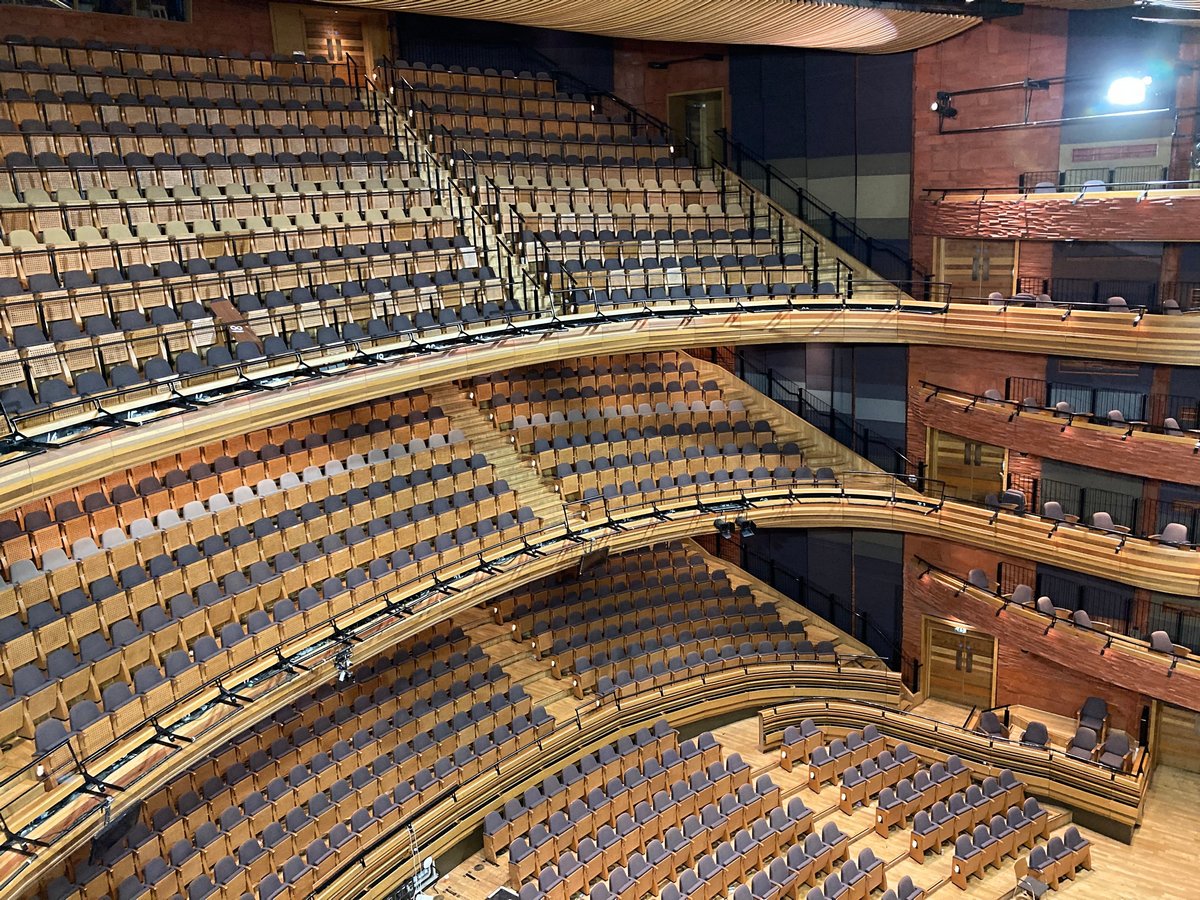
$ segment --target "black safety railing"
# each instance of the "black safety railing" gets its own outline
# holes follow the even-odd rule
[[[77,442],[96,433],[96,429],[140,426],[148,417],[209,405],[232,392],[277,390],[300,379],[335,376],[368,367],[513,337],[537,338],[563,331],[642,319],[689,320],[701,315],[726,316],[732,313],[826,311],[874,308],[870,305],[836,293],[796,295],[792,293],[745,297],[665,298],[637,300],[582,311],[571,292],[538,292],[540,311],[514,310],[485,321],[418,327],[385,335],[339,342],[207,368],[201,372],[150,381],[24,411],[0,407],[0,467],[45,450]],[[925,314],[948,312],[948,308],[916,302],[897,291],[893,298],[880,300],[885,307]],[[45,359],[54,372],[70,370],[67,352],[46,344],[46,349],[27,353],[27,360]],[[254,325],[250,320],[213,322],[211,326],[233,348],[238,325]],[[507,287],[504,294],[525,303],[524,298]],[[394,313],[405,311],[397,304]]]
[[[998,615],[1014,602],[1006,582],[1002,580],[997,591],[990,587],[986,589],[970,584],[966,577],[943,568],[921,557],[913,557],[925,578],[929,572],[937,574],[958,593],[980,593],[1001,604]],[[1113,646],[1124,647],[1141,652],[1151,652],[1148,642],[1114,629],[1102,630],[1077,624],[1073,619],[1042,614],[1033,606],[1023,607],[1046,619],[1048,627],[1069,629],[1103,638],[1106,643],[1101,653]],[[1051,589],[1062,584],[1038,580],[1036,586],[1025,579],[1026,574],[1012,585],[1025,584],[1035,589],[1034,596],[1049,596],[1054,606],[1064,609],[1083,609],[1091,615],[1093,610],[1086,598],[1082,599],[1068,588],[1062,596],[1047,592],[1039,595],[1038,587]],[[1163,653],[1163,663],[1173,670],[1179,666],[1189,667],[1191,671],[1200,672],[1200,657],[1194,657]],[[1108,618],[1102,618],[1103,606],[1098,602],[1095,607],[1097,622],[1105,625],[1120,623],[1119,617],[1112,624]],[[1073,602],[1079,603],[1074,608],[1069,605]]]
[[[866,234],[853,219],[840,215],[736,140],[723,128],[714,133],[723,162],[748,183],[879,275],[898,284],[913,285],[913,296],[929,299],[920,291],[920,286],[932,281],[930,274],[911,259],[883,241]]]
[[[893,671],[899,671],[904,679],[904,660],[901,643],[895,634],[883,629],[872,616],[856,608],[852,598],[845,599],[816,585],[807,576],[795,572],[771,556],[764,555],[753,548],[750,541],[744,540],[740,542],[741,567],[840,630],[870,647]]]
[[[1155,312],[1172,313],[1185,313],[1200,310],[1200,281],[1164,281],[1093,279],[1073,277],[1048,277],[1023,276],[1018,279],[1020,291],[1035,294],[1047,294],[1058,302],[1075,303],[1106,304],[1109,297],[1122,297],[1129,306],[1145,307]]]
[[[472,193],[457,181],[427,145],[420,135],[408,125],[390,98],[394,96],[395,72],[390,66],[377,66],[366,72],[351,55],[346,55],[347,79],[352,84],[361,86],[367,107],[381,124],[385,124],[395,144],[411,159],[418,161],[421,172],[434,182],[440,202],[447,206],[482,258],[485,265],[493,263],[509,284],[510,293],[520,294],[536,308],[541,294],[536,290],[528,290],[533,281],[519,264],[513,250],[485,219],[482,211],[476,207]]]
[[[670,497],[627,496],[618,503],[589,504],[586,500],[563,504],[563,519],[526,523],[493,546],[455,547],[398,575],[398,584],[381,591],[366,584],[335,613],[306,613],[305,633],[327,635],[297,649],[295,637],[257,646],[255,656],[213,676],[188,670],[184,681],[189,687],[158,710],[147,710],[147,719],[103,746],[84,753],[76,736],[10,770],[0,781],[0,853],[11,852],[30,860],[88,822],[97,826],[120,812],[120,797],[197,739],[186,733],[187,726],[213,732],[249,704],[269,702],[269,695],[319,667],[333,674],[336,657],[402,623],[405,618],[446,600],[525,558],[542,559],[560,553],[566,566],[582,546],[635,527],[739,510],[752,515],[756,509],[861,499],[934,511],[941,503],[906,490],[896,479],[881,473],[845,473],[832,483],[770,481],[738,485],[710,485]],[[37,799],[45,793],[43,772],[56,789],[68,792],[52,801]],[[0,892],[23,875],[24,866],[16,866],[0,884]]]
[[[916,477],[915,489],[922,490],[926,466],[923,460],[915,462],[907,457],[903,450],[851,415],[833,408],[831,404],[792,380],[782,376],[772,368],[764,369],[748,361],[744,353],[738,352],[738,375],[757,390],[784,406],[855,452],[887,471]]]
[[[1123,440],[1142,433],[1195,437],[1200,418],[1200,400],[1187,395],[1160,395],[1012,376],[1006,378],[1003,392],[996,388],[991,396],[920,380],[926,403],[938,398],[961,401],[963,412],[992,407],[1004,410],[1013,419],[1023,414],[1034,412],[1050,413],[1060,420],[1063,428],[1085,422],[1108,426]],[[1109,417],[1113,411],[1121,412],[1124,422]],[[1177,429],[1167,427],[1167,417],[1174,418]],[[1058,407],[1059,403],[1068,403],[1070,407]]]
[[[1168,167],[1152,164],[1140,166],[1094,167],[1080,167],[1059,171],[1031,171],[1022,173],[1019,179],[1019,186],[1023,191],[1039,193],[1058,191],[1063,192],[1078,191],[1088,184],[1119,185],[1137,185],[1151,188],[1180,183],[1168,181]]]
[[[930,186],[922,189],[922,200],[936,202],[950,198],[982,200],[1001,195],[1020,194],[1035,201],[1044,195],[1066,194],[1074,198],[1101,198],[1106,192],[1122,192],[1180,191],[1200,188],[1200,181],[1184,180],[1136,180],[1103,182],[1098,180],[1093,184],[1070,184],[1043,186],[1022,184],[977,186],[973,185],[955,186]]]

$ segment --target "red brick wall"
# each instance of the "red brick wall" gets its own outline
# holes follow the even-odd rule
[[[909,349],[909,412],[907,426],[907,447],[910,460],[924,459],[926,454],[926,425],[919,382],[923,380],[934,384],[979,394],[993,387],[1003,392],[1006,376],[1045,379],[1047,363],[1044,355],[912,345]]]
[[[722,45],[639,41],[616,39],[614,43],[614,93],[633,105],[664,121],[668,121],[668,96],[675,93],[719,89],[725,92],[725,120],[729,122],[729,81],[727,48]],[[663,70],[649,69],[648,62],[689,58],[707,53],[719,53],[724,58],[720,61],[701,60],[674,64]]]
[[[1125,440],[1120,439],[1124,432],[1113,428],[1078,425],[1062,430],[1065,421],[1038,415],[1024,415],[1009,419],[1011,410],[981,405],[968,412],[963,411],[964,404],[935,400],[925,403],[927,392],[915,387],[909,392],[910,434],[922,436],[926,427],[1010,449],[1010,469],[1015,471],[1023,453],[1103,470],[1178,483],[1200,484],[1200,454],[1193,453],[1193,439],[1164,440],[1161,436],[1137,433]],[[1151,500],[1152,482],[1147,484],[1145,499]],[[956,387],[952,380],[944,386]]]
[[[5,34],[18,33],[26,36],[71,37],[81,41],[86,39],[215,50],[271,53],[273,49],[272,29],[268,3],[263,0],[192,0],[192,21],[184,23],[129,16],[73,12],[20,6],[4,6],[0,14],[0,28]]]
[[[1067,12],[1026,6],[1021,16],[990,21],[955,37],[917,52],[914,65],[913,222],[912,255],[920,263],[931,268],[934,231],[923,224],[921,192],[925,187],[1015,184],[1022,171],[1058,169],[1059,129],[1053,127],[961,135],[938,135],[938,117],[928,109],[939,90],[950,91],[1062,74],[1066,65]],[[960,116],[946,124],[950,127],[969,127],[1015,121],[1022,115],[1023,93],[1015,91],[964,97],[955,102]],[[1037,120],[1061,117],[1062,90],[1060,86],[1034,94],[1031,116]]]
[[[1109,703],[1114,726],[1127,731],[1136,739],[1141,712],[1147,701],[1145,695],[1129,686],[1143,685],[1165,699],[1193,708],[1200,704],[1198,679],[1168,678],[1164,666],[1112,654],[1101,657],[1093,644],[1074,638],[1066,628],[1043,635],[1044,625],[1040,620],[1012,615],[995,616],[993,605],[962,595],[932,579],[920,580],[923,569],[915,560],[917,556],[963,578],[971,568],[982,568],[993,579],[1001,556],[930,538],[907,535],[905,542],[904,654],[920,656],[923,617],[927,615],[956,620],[993,636],[997,642],[996,705],[1018,704],[1073,718],[1087,696],[1101,696]],[[1019,565],[1028,565],[1020,559],[1008,559]]]

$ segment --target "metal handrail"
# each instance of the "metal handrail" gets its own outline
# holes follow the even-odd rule
[[[982,199],[992,194],[1017,194],[1029,197],[1045,197],[1049,199],[1060,199],[1060,195],[1075,195],[1092,199],[1102,199],[1106,191],[1141,191],[1147,193],[1155,191],[1191,190],[1200,188],[1200,180],[1164,180],[1163,181],[1103,182],[1104,190],[1098,190],[1090,186],[1078,185],[1055,185],[1055,191],[1039,191],[1035,187],[1019,185],[965,186],[926,187],[921,189],[925,200],[935,202],[956,195],[974,196]]]
[[[824,233],[820,223],[821,218],[829,222],[829,239],[839,245],[839,229],[867,249],[867,258],[862,261],[871,268],[875,268],[875,254],[880,254],[893,260],[906,274],[905,282],[918,283],[930,280],[931,274],[913,260],[862,231],[854,219],[840,215],[766,161],[760,158],[742,143],[733,138],[725,128],[719,128],[713,133],[721,143],[724,163],[744,178],[748,177],[739,165],[732,163],[730,159],[747,160],[762,171],[765,182],[764,194],[774,199],[773,186],[778,186],[795,198],[794,215],[819,232]]]
[[[337,649],[352,648],[358,634],[373,634],[464,589],[480,575],[491,575],[523,556],[536,558],[626,530],[636,523],[648,524],[727,508],[750,509],[761,503],[802,503],[807,496],[816,501],[880,498],[876,485],[884,488],[887,501],[934,510],[941,504],[899,488],[897,480],[880,473],[844,473],[835,484],[775,482],[732,489],[697,490],[694,497],[680,497],[667,502],[651,498],[606,511],[604,518],[579,515],[584,501],[563,504],[563,523],[544,520],[535,528],[520,527],[520,533],[491,548],[462,552],[390,588],[359,599],[346,611],[328,615],[305,633],[329,633],[328,637],[292,653],[284,651],[301,636],[281,640],[240,665],[203,681],[106,745],[87,754],[77,752],[75,736],[66,739],[73,765],[53,772],[60,785],[73,779],[72,792],[51,806],[43,807],[32,821],[13,832],[4,819],[18,801],[9,800],[0,810],[0,849],[35,855],[28,847],[59,840],[115,799],[109,791],[124,791],[149,773],[141,770],[125,785],[116,784],[116,774],[138,755],[167,744],[179,750],[173,730],[216,709],[229,708],[231,717],[244,699],[263,697],[259,689],[273,679],[292,680],[315,664],[330,663]],[[36,776],[39,767],[49,768],[52,757],[63,745],[38,755],[0,780],[0,797],[23,782],[29,790],[42,791]],[[85,799],[96,799],[98,790],[109,802],[92,805],[53,834],[34,837],[37,826]],[[120,760],[105,770],[94,771],[88,767],[119,747],[124,749]],[[137,746],[129,746],[129,739],[153,729]],[[361,612],[377,603],[385,604],[379,612]],[[215,727],[215,722],[206,721],[206,730]]]
[[[915,463],[898,447],[885,439],[871,436],[870,430],[854,417],[841,413],[794,381],[776,374],[773,368],[763,369],[746,360],[744,353],[738,352],[738,364],[742,373],[748,369],[751,373],[766,378],[768,389],[762,392],[776,402],[781,402],[774,394],[774,389],[777,385],[787,394],[794,398],[795,412],[819,428],[819,424],[808,419],[802,412],[807,408],[815,409],[826,419],[843,423],[849,428],[856,440],[861,440],[869,446],[871,442],[880,444],[899,461],[903,462],[903,472],[924,478],[924,462]]]
[[[835,595],[816,586],[805,576],[798,575],[786,567],[780,565],[772,558],[762,555],[743,542],[741,548],[743,559],[742,568],[751,571],[744,563],[747,558],[768,564],[769,570],[772,575],[779,570],[792,579],[802,588],[805,594],[814,593],[832,607],[836,606],[854,621],[858,621],[878,635],[891,651],[891,655],[884,661],[893,669],[900,670],[903,666],[903,652],[901,643],[896,637],[885,632],[875,621],[871,615],[858,610],[847,604]],[[813,611],[811,606],[802,598],[793,598],[807,609]],[[772,587],[779,589],[772,581],[768,580]],[[851,636],[857,638],[852,627]]]
[[[1063,624],[1081,633],[1091,634],[1106,641],[1101,654],[1113,646],[1125,645],[1129,648],[1148,653],[1156,653],[1148,642],[1114,631],[1100,631],[1077,624],[1073,619],[1053,617],[1043,613],[1034,606],[1022,606],[1029,612],[1054,623],[1054,627]],[[1007,609],[1013,602],[1010,595],[1005,595],[998,590],[994,591],[990,588],[985,589],[971,583],[966,579],[919,556],[914,556],[914,560],[927,572],[935,572],[961,585],[957,592],[977,591],[997,600],[1002,604],[996,615]],[[1200,657],[1176,655],[1170,656],[1171,663],[1168,669],[1173,670],[1180,664],[1197,667],[1195,671],[1200,672]]]

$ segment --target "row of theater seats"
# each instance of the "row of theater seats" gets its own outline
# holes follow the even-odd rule
[[[151,796],[136,822],[96,860],[79,854],[45,884],[43,896],[50,900],[107,895],[122,900],[179,895],[191,899],[248,894],[261,900],[309,893],[327,873],[350,860],[370,842],[398,828],[419,809],[553,729],[554,720],[457,628],[447,621],[381,657],[357,667],[348,679],[325,685],[218,748]]]
[[[26,36],[18,33],[5,34],[0,46],[0,52],[15,65],[24,66],[34,63],[43,66],[63,66],[70,70],[82,65],[111,65],[120,68],[134,66],[147,68],[163,66],[176,73],[196,73],[280,75],[286,76],[318,74],[333,75],[339,68],[320,55],[251,53],[247,55],[240,52],[146,44],[141,42],[108,42],[96,39],[79,40],[71,37]]]
[[[906,840],[908,857],[922,863],[930,850],[939,850],[948,843],[954,847],[949,881],[966,890],[969,877],[982,874],[986,866],[999,866],[1006,856],[1017,860],[1023,851],[1050,835],[1050,813],[1025,793],[1025,785],[1007,768],[981,779],[954,754],[924,766],[900,744],[863,759],[872,749],[869,739],[878,737],[873,726],[825,744],[825,730],[808,718],[785,729],[779,753],[781,769],[791,772],[808,757],[808,785],[818,791],[839,772],[838,807],[843,814],[852,815],[856,807],[874,802],[874,832],[885,840],[894,828],[911,828]],[[1026,858],[1018,860],[1017,875],[1042,872],[1052,877],[1060,864],[1063,872],[1074,870],[1064,861],[1070,854],[1065,846],[1085,855],[1088,843],[1073,826],[1062,838],[1052,838],[1053,851],[1036,848],[1032,855],[1040,868],[1030,867]],[[1085,718],[1098,714],[1106,716],[1106,711],[1091,703],[1080,714]],[[903,755],[912,761],[908,769],[897,763]],[[767,892],[765,885],[761,896],[779,896]]]
[[[123,97],[111,128],[231,131],[211,146],[65,146],[66,130],[44,128],[53,145],[27,146],[8,159],[14,189],[7,207],[30,228],[8,227],[14,250],[0,335],[9,342],[8,390],[0,395],[11,415],[35,416],[64,407],[65,425],[96,415],[77,398],[97,398],[119,411],[118,394],[142,405],[157,400],[157,385],[172,378],[219,383],[225,370],[308,354],[335,365],[358,357],[357,344],[418,334],[459,334],[468,326],[502,324],[525,311],[467,245],[457,259],[421,258],[417,242],[461,239],[464,226],[437,207],[415,207],[410,193],[395,194],[396,181],[422,176],[373,124],[379,144],[352,146],[339,137],[327,147],[330,129],[363,128],[351,91],[319,63],[276,72],[275,62],[214,60],[207,76],[191,57],[163,53],[147,75],[137,65],[149,51],[104,64],[115,70],[94,76],[81,56],[63,51],[60,67],[83,66],[74,87],[59,84],[39,51],[14,61],[11,103],[40,111],[42,123],[66,123],[62,91]],[[527,116],[530,97],[556,104],[555,120],[570,113],[616,140],[626,130],[633,147],[653,143],[625,114],[610,116],[577,97],[561,98],[546,77],[447,71],[431,80],[430,70],[402,66],[416,95],[425,90],[455,93],[473,110],[481,97],[518,100],[488,114]],[[746,215],[685,162],[661,172],[654,166],[659,205],[630,211],[629,226],[685,226],[701,242],[715,228],[732,229],[732,242],[754,244]],[[747,279],[764,288],[766,279],[795,272],[797,282],[812,282],[794,259],[763,260],[756,275],[725,265],[722,285],[710,284],[702,297],[738,297]],[[350,183],[360,202],[346,202],[345,191],[300,191],[313,210],[296,211],[267,187],[277,181]],[[233,146],[232,141],[260,141],[262,128],[297,131],[282,144]],[[112,201],[87,195],[93,186],[106,192],[137,187],[139,194]],[[588,228],[621,226],[587,206]],[[106,126],[87,140],[121,140]],[[525,124],[544,125],[549,111],[541,107]],[[250,331],[251,341],[234,338],[230,322]],[[626,295],[605,293],[602,303],[625,303]],[[146,106],[149,95],[179,99]],[[562,142],[561,129],[539,139]],[[58,293],[55,304],[33,299]],[[509,179],[513,201],[522,188]],[[277,114],[275,124],[255,116]],[[133,120],[145,110],[155,119]],[[183,133],[184,141],[209,139]]]
[[[0,194],[0,220],[9,244],[37,242],[59,245],[75,240],[98,244],[106,238],[127,237],[113,226],[129,227],[137,238],[160,239],[168,222],[216,222],[222,232],[240,232],[254,216],[270,220],[274,228],[293,228],[296,220],[285,217],[306,214],[313,217],[353,210],[431,207],[434,195],[419,177],[392,175],[385,181],[378,178],[335,180],[237,184],[191,183],[168,188],[157,185],[118,187],[116,191],[96,185],[81,192],[73,188],[58,188],[52,196],[40,187]],[[23,229],[37,230],[34,240],[13,237]],[[338,224],[325,215],[327,224]],[[54,240],[47,236],[56,229]]]
[[[764,663],[836,663],[840,657],[833,640],[808,641],[802,620],[784,621],[774,601],[761,601],[748,584],[733,584],[724,568],[710,568],[705,556],[676,542],[645,551],[613,557],[568,585],[553,578],[539,580],[492,607],[493,620],[508,627],[512,640],[523,644],[547,663],[554,678],[569,679],[574,695],[581,700],[591,691],[599,698],[617,698],[727,668]]]
[[[1107,701],[1095,696],[1086,699],[1077,714],[1077,730],[1065,748],[1066,756],[1084,761],[1092,761],[1122,772],[1131,772],[1138,749],[1123,730],[1109,729],[1110,716]],[[992,710],[982,712],[974,730],[982,734],[1007,740],[1010,736],[1010,730]],[[1021,737],[1021,744],[1048,748],[1049,742],[1045,724],[1034,721],[1028,724]]]
[[[780,442],[768,420],[752,418],[741,399],[726,399],[719,379],[697,377],[695,363],[674,353],[627,356],[618,361],[572,360],[560,367],[511,372],[505,380],[496,376],[478,377],[467,386],[472,399],[554,485],[555,491],[569,501],[583,501],[585,512],[609,506],[692,495],[698,491],[797,481],[835,482],[835,475],[829,467],[808,468],[801,448],[794,442]]]
[[[883,861],[868,847],[851,856],[850,837],[831,821],[815,827],[814,814],[799,796],[784,802],[780,790],[766,775],[751,780],[748,768],[737,753],[725,755],[710,733],[680,744],[667,736],[666,723],[641,738],[602,748],[598,758],[586,755],[580,766],[571,765],[498,810],[489,813],[485,825],[485,850],[494,858],[508,846],[509,882],[523,900],[585,896],[592,900],[646,897],[763,900],[786,897],[861,899],[888,886]],[[906,875],[886,897],[914,900],[925,895]],[[597,787],[587,788],[582,773],[593,773]]]
[[[656,740],[623,741],[602,749],[599,760],[586,755],[580,766],[569,766],[558,776],[548,779],[549,792],[526,792],[526,802],[508,801],[503,810],[490,813],[485,824],[485,846],[495,855],[508,843],[509,883],[525,898],[569,898],[585,892],[592,898],[638,897],[661,888],[664,896],[721,896],[736,882],[747,881],[772,858],[782,858],[794,844],[788,878],[808,882],[846,857],[847,836],[827,825],[822,834],[811,833],[813,815],[797,797],[783,808],[779,789],[765,775],[751,783],[749,768],[735,752],[722,759],[721,749],[709,733],[680,745],[668,731],[656,728]],[[584,772],[598,772],[601,785],[586,791]],[[543,810],[531,827],[530,808]],[[621,774],[602,780],[608,768]]]
[[[1,590],[0,731],[33,739],[36,751],[49,753],[51,773],[68,764],[67,741],[85,757],[102,750],[167,706],[174,697],[256,657],[360,602],[465,554],[491,547],[537,526],[534,515],[424,393],[415,392],[171,457],[133,473],[126,472],[25,507],[2,527],[8,582]]]
[[[148,48],[122,51],[106,46],[75,48],[26,42],[15,36],[7,44],[12,62],[0,66],[0,87],[10,118],[0,122],[0,146],[12,188],[0,196],[0,216],[9,253],[0,254],[0,354],[5,356],[0,392],[6,411],[17,418],[50,414],[61,428],[95,417],[95,407],[77,402],[98,397],[106,412],[120,414],[124,397],[136,406],[161,400],[158,384],[181,379],[210,380],[219,392],[224,371],[308,355],[335,366],[358,357],[357,344],[459,332],[468,325],[502,323],[523,312],[454,217],[426,187],[425,171],[396,147],[337,69],[322,60],[239,59]],[[243,390],[258,385],[234,375]]]
[[[1080,834],[1076,827],[1070,825],[1061,836],[1052,837],[1045,846],[1036,845],[1025,859],[1018,860],[1017,873],[1021,878],[1030,874],[1048,886],[1056,889],[1063,879],[1074,880],[1079,869],[1092,869],[1090,842]]]
[[[814,294],[828,278],[805,264],[812,245],[781,222],[772,222],[773,230],[757,228],[759,216],[752,214],[753,197],[735,184],[718,180],[681,155],[658,126],[603,98],[562,97],[553,110],[541,108],[533,116],[519,104],[490,103],[482,85],[468,79],[453,94],[426,81],[410,82],[411,68],[397,70],[405,101],[414,111],[412,122],[432,135],[434,149],[472,179],[482,198],[495,206],[512,237],[520,241],[554,288],[604,288],[603,304],[626,302],[624,295],[610,300],[613,290],[648,292],[670,288],[678,267],[690,270],[687,282],[724,289],[715,296],[739,298],[749,285],[788,285],[788,296],[801,284]],[[721,265],[674,265],[687,257],[737,253],[735,260],[721,259]],[[592,259],[619,261],[620,269],[588,270]],[[583,253],[585,243],[609,244],[594,253]],[[590,307],[593,301],[580,297],[573,300],[576,308]],[[655,241],[655,255],[645,253],[647,240]],[[756,261],[742,259],[750,250],[758,250]]]

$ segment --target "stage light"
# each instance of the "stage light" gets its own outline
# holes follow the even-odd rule
[[[718,517],[714,522],[714,527],[722,538],[731,539],[734,532],[734,524],[722,517]]]
[[[740,536],[744,538],[749,538],[754,536],[756,532],[755,524],[744,514],[737,516],[735,522],[739,530]]]
[[[935,101],[931,104],[930,109],[942,118],[955,118],[958,113],[957,109],[952,105],[952,97],[948,92],[942,91],[937,92]]]
[[[1115,105],[1130,106],[1143,103],[1146,98],[1146,89],[1152,82],[1151,76],[1125,76],[1116,79],[1111,83],[1107,91],[1106,98],[1108,102]]]

